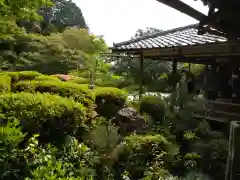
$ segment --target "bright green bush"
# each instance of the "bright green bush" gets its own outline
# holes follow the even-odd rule
[[[79,84],[85,84],[89,83],[89,79],[80,77],[72,77],[72,79],[68,81],[71,82]]]
[[[5,75],[0,75],[0,91],[3,92],[11,91],[11,78],[9,76]]]
[[[40,75],[42,76],[38,76],[33,80],[42,81],[60,81],[58,82],[62,81],[58,78],[53,76],[44,75]]]
[[[75,132],[80,124],[85,120],[85,109],[82,104],[76,102],[72,100],[61,97],[56,95],[35,93],[35,94],[24,92],[21,93],[8,93],[0,95],[0,112],[3,119],[8,120],[12,118],[16,118],[20,120],[21,124],[23,127],[23,131],[28,133],[28,136],[31,136],[32,134],[39,133],[43,141],[54,141],[63,137],[67,134],[70,134]]]
[[[100,87],[95,89],[95,94],[96,98],[95,102],[97,106],[96,110],[101,116],[108,117],[113,117],[117,112],[119,110],[122,108],[123,108],[127,98],[127,92],[123,90],[111,87],[107,87],[103,88],[104,87]]]
[[[161,97],[157,96],[144,96],[140,101],[140,112],[149,114],[155,122],[155,123],[160,124],[164,121],[165,116],[166,112],[166,104],[164,100]]]
[[[86,102],[84,101],[88,102],[88,100],[94,100],[94,93],[88,90],[86,86],[75,84],[77,83],[54,81],[22,81],[17,83],[16,83],[14,87],[14,91],[17,92],[27,91],[30,92],[39,92],[43,93],[47,92],[55,94],[59,94],[61,96],[74,99],[76,101],[84,103]]]
[[[37,76],[41,76],[42,74],[35,71],[21,71],[17,72],[6,72],[2,74],[5,74],[11,77],[12,81],[12,82],[16,82],[22,80],[32,80],[36,78]]]

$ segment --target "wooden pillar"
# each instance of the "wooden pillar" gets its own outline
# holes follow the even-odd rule
[[[140,54],[140,85],[139,94],[139,98],[141,98],[143,93],[143,85],[144,73],[144,69],[143,65],[144,61],[144,54],[142,51]]]
[[[175,91],[176,90],[177,80],[177,76],[176,78],[177,74],[177,61],[175,60],[173,60],[172,65],[172,91]]]
[[[240,157],[240,145],[239,141],[240,133],[240,122],[234,121],[232,121],[230,125],[230,129],[229,146],[229,153],[227,163],[226,171],[225,180],[239,180],[240,178],[240,169],[239,165]]]
[[[190,74],[191,70],[191,63],[189,63],[188,67],[188,71]]]

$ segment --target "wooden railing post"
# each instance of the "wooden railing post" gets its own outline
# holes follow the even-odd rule
[[[240,142],[239,144],[240,136],[240,122],[234,121],[232,121],[230,125],[230,129],[229,146],[229,153],[227,163],[226,171],[225,180],[239,180],[240,178],[240,168],[239,164],[240,160]]]

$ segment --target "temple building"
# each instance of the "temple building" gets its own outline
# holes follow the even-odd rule
[[[143,64],[144,58],[162,61],[172,61],[172,71],[173,75],[176,74],[178,62],[195,64],[201,64],[205,65],[204,81],[202,89],[205,93],[206,102],[206,109],[208,112],[207,118],[211,120],[215,120],[223,122],[229,121],[232,119],[240,118],[240,73],[240,65],[239,61],[240,53],[240,43],[237,41],[232,41],[223,36],[212,33],[198,34],[198,24],[191,25],[155,33],[127,41],[113,44],[111,48],[113,54],[117,55],[138,56],[142,73],[144,69]],[[143,85],[141,82],[140,87],[140,95],[143,91]],[[175,87],[177,82],[173,82],[172,86]]]

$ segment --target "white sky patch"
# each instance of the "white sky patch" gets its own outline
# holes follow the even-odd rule
[[[86,21],[90,28],[91,32],[97,35],[103,35],[108,45],[112,46],[113,42],[120,42],[128,40],[132,37],[139,28],[143,29],[147,27],[153,27],[161,29],[166,30],[192,24],[197,23],[197,21],[182,13],[165,5],[160,3],[155,0],[73,0],[81,9]],[[187,0],[181,0],[199,11],[205,14],[207,13],[208,9],[207,7],[203,6],[201,1]]]

